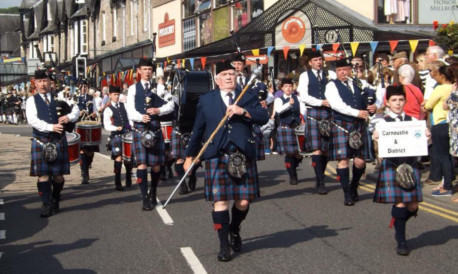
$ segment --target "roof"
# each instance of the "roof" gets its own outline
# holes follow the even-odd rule
[[[20,15],[18,14],[0,14],[0,35],[1,35],[6,32],[11,32],[16,31],[20,29]]]
[[[0,51],[3,53],[12,53],[16,51],[16,49],[20,47],[20,33],[18,32],[6,32],[1,35],[0,42]]]
[[[35,0],[22,0],[21,4],[19,8],[22,9],[28,9],[33,8],[31,7],[37,3],[37,1]]]

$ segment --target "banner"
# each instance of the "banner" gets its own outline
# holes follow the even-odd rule
[[[384,158],[402,157],[421,156],[428,155],[426,131],[426,122],[422,121],[394,122],[382,122],[376,124],[376,130],[379,136],[378,143],[379,157]]]

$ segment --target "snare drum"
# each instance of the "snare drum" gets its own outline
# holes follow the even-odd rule
[[[80,150],[80,135],[77,133],[72,133],[66,132],[66,137],[68,145],[68,150],[69,162],[72,163],[77,163],[79,162]]]
[[[94,121],[81,121],[83,122],[78,122],[76,125],[76,129],[77,133],[79,133],[81,137],[81,145],[82,147],[86,146],[90,146],[99,145],[101,141],[101,134],[102,124],[98,122]]]
[[[302,154],[305,153],[305,146],[304,148],[305,142],[305,130],[306,124],[302,124],[298,126],[297,126],[294,131],[295,131],[296,139],[298,147],[298,151]]]
[[[126,161],[131,161],[131,149],[133,141],[133,136],[131,132],[130,132],[122,135],[122,159]]]
[[[164,141],[166,143],[170,143],[172,132],[173,129],[172,122],[160,122],[162,130]]]

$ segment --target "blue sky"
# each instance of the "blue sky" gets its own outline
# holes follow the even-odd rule
[[[0,0],[0,8],[6,8],[10,7],[17,6],[19,7],[22,1],[23,0]]]

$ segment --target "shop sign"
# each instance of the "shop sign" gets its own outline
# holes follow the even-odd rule
[[[261,64],[268,64],[268,59],[267,55],[260,55],[256,56],[252,55],[247,55],[246,58],[246,64],[249,65],[257,64],[256,61],[258,58],[260,63]]]
[[[441,24],[448,23],[452,20],[456,20],[455,18],[455,14],[458,13],[458,0],[418,0],[418,24],[432,24],[433,21],[437,21]]]
[[[164,22],[159,24],[158,32],[158,36],[159,44],[158,42],[159,48],[160,48],[172,45],[176,44],[175,43],[175,20],[169,20],[169,18],[168,13],[165,13],[164,20]]]
[[[290,43],[298,43],[304,38],[306,30],[305,24],[300,18],[296,17],[288,17],[284,22],[282,26],[282,35],[284,39],[285,40]]]

